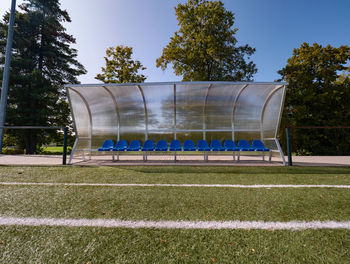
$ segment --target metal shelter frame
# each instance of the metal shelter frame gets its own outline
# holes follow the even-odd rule
[[[286,83],[274,82],[270,83],[254,82],[165,82],[167,83],[111,84],[92,84],[66,85],[67,93],[72,112],[72,117],[77,137],[73,147],[69,162],[70,163],[77,148],[79,141],[89,141],[88,148],[84,150],[90,151],[90,158],[93,147],[92,140],[94,123],[93,114],[88,99],[83,95],[84,89],[95,88],[105,91],[106,96],[111,99],[116,118],[116,129],[115,134],[118,141],[121,139],[121,116],[122,110],[120,107],[120,98],[113,93],[113,89],[132,87],[139,91],[140,100],[139,101],[143,103],[144,129],[134,128],[133,132],[143,133],[146,141],[149,137],[149,133],[172,133],[175,140],[179,133],[202,132],[202,138],[206,139],[207,133],[212,132],[230,132],[232,135],[232,140],[235,140],[235,134],[238,132],[259,132],[261,141],[272,141],[277,148],[273,152],[278,152],[281,156],[283,164],[286,164],[282,150],[277,138],[286,90]],[[184,85],[194,86],[198,85],[207,87],[202,108],[202,129],[184,129],[178,127],[177,112],[178,114],[177,99],[177,88]],[[149,128],[149,111],[145,94],[144,86],[150,87],[159,85],[172,86],[173,121],[173,125],[171,129],[167,128]],[[208,109],[208,101],[210,93],[214,86],[220,88],[219,85],[228,86],[239,86],[238,91],[234,95],[230,120],[231,120],[231,127],[223,128],[207,128],[206,116]],[[243,129],[236,126],[237,119],[236,114],[239,103],[243,94],[250,86],[269,87],[268,94],[262,99],[264,100],[259,114],[260,118],[260,128],[252,129],[247,128]],[[79,96],[86,108],[89,119],[89,133],[84,136],[80,135],[77,125],[77,117],[74,108],[75,103],[72,99],[73,92]],[[278,112],[272,113],[277,122],[274,128],[274,135],[270,137],[264,137],[264,122],[266,110],[275,94],[282,90],[282,94],[277,98],[278,106]],[[106,104],[109,102],[103,102]]]

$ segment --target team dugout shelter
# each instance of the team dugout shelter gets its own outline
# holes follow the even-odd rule
[[[65,85],[70,105],[76,138],[70,157],[70,163],[73,157],[87,156],[91,158],[92,153],[98,149],[106,139],[111,139],[116,142],[122,139],[129,142],[136,139],[144,142],[149,139],[156,141],[161,140],[171,141],[176,138],[182,142],[189,138],[195,142],[202,139],[209,141],[231,139],[235,142],[244,139],[250,141],[258,138],[272,151],[274,156],[279,156],[285,165],[285,159],[277,137],[279,129],[286,90],[286,83],[273,82],[167,82],[163,83],[92,84]]]

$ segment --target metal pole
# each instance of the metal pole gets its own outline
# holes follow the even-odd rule
[[[288,160],[288,164],[289,166],[293,166],[292,162],[291,147],[290,132],[290,128],[286,128],[286,132],[287,146]]]
[[[2,88],[1,92],[0,109],[0,127],[3,127],[5,123],[6,113],[7,96],[8,90],[9,77],[10,69],[11,55],[12,47],[13,33],[15,14],[16,0],[12,0],[11,11],[8,32],[8,37],[7,41],[5,63],[3,75]],[[4,133],[4,128],[0,128],[0,154],[2,154],[3,139]]]
[[[65,127],[64,130],[64,135],[63,150],[63,159],[62,164],[65,165],[66,165],[67,149],[67,141],[68,127]]]

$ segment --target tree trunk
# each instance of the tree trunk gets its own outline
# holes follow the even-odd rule
[[[30,130],[25,133],[25,144],[26,154],[35,154],[36,150],[37,141],[37,137],[36,135],[37,131],[33,130]]]

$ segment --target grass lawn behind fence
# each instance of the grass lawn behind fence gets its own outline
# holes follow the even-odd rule
[[[110,263],[252,263],[350,263],[350,230],[306,230],[302,231],[230,230],[197,230],[104,228],[90,227],[48,227],[0,226],[0,263],[26,263],[30,262],[43,263]],[[301,221],[324,220],[350,221],[350,189],[321,188],[311,189],[274,188],[250,189],[187,187],[133,187],[79,186],[0,185],[1,190],[0,205],[0,216],[49,218],[149,220],[182,220],[221,221],[234,220],[249,221],[253,220],[270,221]],[[315,184],[350,185],[350,168],[295,168],[273,167],[266,168],[240,167],[149,167],[0,167],[0,182],[50,182],[73,183],[151,183],[226,184]]]

